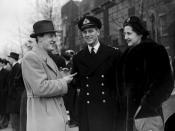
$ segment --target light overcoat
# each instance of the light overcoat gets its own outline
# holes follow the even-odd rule
[[[67,83],[62,78],[62,74],[58,70],[55,64],[51,58],[49,57],[47,53],[38,47],[34,47],[34,49],[25,55],[22,61],[22,70],[23,78],[26,90],[27,90],[27,131],[66,131],[67,124],[66,126],[67,118],[66,111],[62,97],[66,92],[67,94]]]

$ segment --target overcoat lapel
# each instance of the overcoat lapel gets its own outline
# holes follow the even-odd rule
[[[89,51],[87,46],[86,49],[85,48],[84,53],[82,57],[82,62],[83,60],[82,64],[83,62],[85,67],[86,66],[87,69],[88,67],[87,72],[83,72],[86,74],[84,75],[90,75],[95,71],[97,70],[100,65],[104,63],[107,58],[109,57],[109,53],[108,52],[105,48],[103,44],[100,44],[100,46],[96,55],[95,56],[91,56],[90,52]]]
[[[58,70],[55,64],[51,58],[47,57],[46,59],[46,63],[49,68],[57,75]]]
[[[47,53],[36,47],[34,50],[35,53],[36,51],[37,55],[38,55],[42,58],[40,59],[43,59],[46,65],[57,75],[58,70],[55,64],[51,58],[47,55]]]

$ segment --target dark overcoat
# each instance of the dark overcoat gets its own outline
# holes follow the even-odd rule
[[[122,57],[122,70],[121,68],[124,88],[123,88],[127,97],[127,123],[129,131],[132,131],[133,121],[134,116],[139,106],[141,105],[142,107],[141,109],[135,117],[135,118],[139,118],[155,116],[161,115],[161,106],[162,102],[166,100],[170,95],[173,89],[173,81],[172,72],[168,55],[166,49],[161,45],[157,44],[151,40],[145,40],[140,43],[140,44],[133,47],[128,48]]]
[[[20,111],[20,106],[21,98],[22,94],[25,89],[22,76],[21,65],[20,63],[16,63],[12,68],[10,72],[9,73],[8,89],[8,97],[7,102],[8,100],[7,107],[7,112],[10,113],[19,113]]]
[[[117,131],[117,119],[118,121],[117,115],[119,115],[118,107],[116,99],[117,95],[118,91],[117,93],[118,88],[116,84],[116,75],[117,63],[119,59],[120,53],[115,49],[111,47],[101,44],[96,55],[94,56],[91,55],[87,47],[79,52],[78,54],[73,57],[73,72],[77,72],[77,74],[75,78],[76,87],[80,89],[79,96],[79,120],[80,124],[79,129],[81,131]]]
[[[8,90],[7,85],[8,75],[9,71],[3,68],[2,70],[1,68],[0,75],[0,113],[5,113],[6,111],[7,96],[7,88]]]

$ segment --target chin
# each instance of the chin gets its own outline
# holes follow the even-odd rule
[[[132,43],[128,43],[128,46],[133,46],[133,44]]]
[[[85,42],[89,45],[91,45],[95,42],[93,41],[87,41]]]

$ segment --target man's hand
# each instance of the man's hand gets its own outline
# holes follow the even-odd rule
[[[78,73],[73,73],[75,74],[70,74],[63,77],[63,78],[67,83],[68,85],[73,79],[73,77]]]

